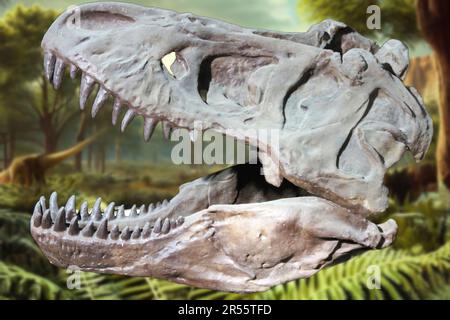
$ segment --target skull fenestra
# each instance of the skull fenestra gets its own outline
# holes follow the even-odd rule
[[[121,130],[136,116],[144,117],[144,135],[147,141],[160,121],[166,134],[175,127],[193,131],[195,121],[201,121],[203,129],[225,134],[258,146],[259,163],[236,165],[181,186],[177,195],[161,204],[128,208],[111,203],[103,209],[99,199],[90,210],[85,202],[78,208],[72,196],[65,205],[59,206],[55,192],[47,204],[44,197],[37,202],[31,223],[32,235],[50,261],[61,267],[76,265],[83,270],[141,276],[151,276],[211,289],[244,292],[261,291],[283,282],[312,275],[336,260],[362,250],[387,247],[394,239],[398,228],[393,219],[378,225],[367,219],[387,209],[387,189],[383,185],[384,173],[408,151],[418,160],[423,158],[432,137],[432,123],[416,90],[405,86],[402,81],[408,66],[408,50],[400,41],[390,40],[380,47],[344,24],[330,20],[315,25],[304,33],[288,33],[248,29],[212,19],[165,10],[120,3],[92,3],[64,12],[52,25],[42,41],[45,57],[44,65],[47,78],[59,87],[66,68],[72,77],[81,74],[80,106],[83,110],[94,85],[98,83],[98,93],[91,111],[94,117],[110,96],[114,99],[112,111],[114,125],[121,110],[125,110]],[[245,133],[249,130],[277,129],[280,137],[276,146],[260,135],[248,138]],[[175,61],[168,69],[161,60],[169,54],[175,54]]]

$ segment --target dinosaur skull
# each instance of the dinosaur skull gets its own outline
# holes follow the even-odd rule
[[[201,120],[203,129],[216,131],[257,146],[265,177],[260,175],[259,165],[238,165],[184,185],[173,199],[158,206],[125,209],[112,203],[103,212],[98,201],[90,211],[85,203],[77,210],[73,196],[61,209],[54,193],[47,208],[44,198],[37,203],[31,226],[32,234],[51,262],[60,266],[76,265],[85,270],[133,275],[148,275],[212,289],[238,291],[260,291],[282,282],[311,275],[338,258],[358,249],[378,248],[390,245],[396,233],[396,224],[392,220],[377,226],[366,219],[367,215],[384,211],[387,206],[387,191],[383,184],[384,173],[409,150],[417,160],[422,159],[430,143],[432,132],[431,121],[417,92],[401,83],[408,65],[408,50],[400,41],[390,40],[380,47],[343,24],[329,20],[314,26],[306,33],[284,33],[246,29],[219,21],[165,10],[118,3],[93,3],[61,15],[48,30],[42,42],[46,75],[58,88],[67,66],[72,77],[81,69],[80,106],[83,110],[94,83],[100,86],[91,112],[94,117],[109,96],[114,97],[113,120],[115,124],[121,107],[127,107],[121,130],[136,116],[144,117],[144,137],[148,139],[159,121],[166,133],[175,128],[194,130],[194,122]],[[247,133],[276,129],[280,138],[276,144],[266,136]],[[176,59],[168,70],[161,59],[174,52]]]

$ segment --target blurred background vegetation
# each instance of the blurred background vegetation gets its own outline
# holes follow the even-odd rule
[[[117,128],[111,125],[109,112],[101,112],[94,123],[86,112],[78,111],[78,83],[67,79],[59,91],[52,90],[43,76],[40,42],[47,28],[62,10],[75,3],[71,1],[24,1],[0,0],[0,163],[0,176],[0,299],[320,299],[450,299],[449,187],[450,179],[449,116],[450,112],[448,70],[450,54],[448,48],[450,12],[448,1],[380,0],[327,1],[323,0],[231,1],[210,0],[134,1],[141,4],[191,12],[225,20],[245,26],[295,32],[304,31],[308,25],[329,18],[343,21],[365,35],[381,43],[387,38],[397,38],[410,45],[411,63],[405,82],[417,88],[424,98],[435,125],[435,137],[426,159],[419,165],[407,157],[393,168],[385,179],[391,193],[389,210],[377,219],[394,218],[400,225],[399,236],[392,248],[364,253],[343,263],[329,267],[310,278],[278,286],[264,293],[245,295],[209,291],[154,279],[82,273],[81,290],[68,290],[67,283],[70,273],[50,265],[31,238],[29,232],[29,218],[36,199],[57,189],[62,200],[73,194],[92,203],[96,197],[125,204],[146,204],[168,198],[176,193],[179,185],[218,169],[210,166],[173,166],[170,161],[171,146],[158,130],[148,144],[142,140],[142,123],[136,119],[122,135]],[[66,150],[67,156],[46,172],[22,173],[22,160]],[[381,6],[381,30],[370,30],[366,28],[367,8],[371,3]],[[367,268],[372,265],[379,265],[382,277],[380,290],[369,290],[367,286]],[[107,132],[77,153],[72,152],[74,146],[103,129]],[[10,170],[17,171],[12,179]]]

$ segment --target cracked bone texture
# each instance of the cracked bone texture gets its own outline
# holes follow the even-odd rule
[[[359,249],[379,248],[389,245],[395,237],[396,225],[392,220],[378,226],[368,221],[367,216],[385,211],[388,191],[383,185],[384,173],[408,151],[419,161],[424,157],[432,138],[432,122],[416,89],[406,87],[401,80],[407,72],[408,50],[400,41],[390,40],[380,46],[344,24],[330,20],[317,24],[304,33],[289,33],[245,28],[191,14],[121,3],[93,3],[79,6],[79,19],[72,24],[73,11],[62,14],[49,29],[41,43],[45,53],[44,67],[47,77],[58,89],[66,66],[73,78],[78,70],[81,74],[80,107],[84,108],[95,83],[100,87],[92,111],[92,117],[103,110],[103,104],[111,95],[114,99],[112,122],[116,123],[121,107],[126,108],[121,125],[122,132],[134,118],[141,116],[145,119],[144,136],[147,141],[160,121],[168,138],[173,128],[195,129],[194,122],[201,120],[203,130],[211,129],[259,147],[259,157],[265,177],[260,175],[260,165],[235,166],[184,185],[171,201],[145,207],[125,208],[111,204],[107,213],[96,207],[89,211],[85,204],[78,211],[70,201],[68,212],[60,211],[54,194],[47,209],[42,198],[37,205],[31,226],[32,234],[51,262],[60,266],[77,265],[86,270],[134,275],[148,275],[212,289],[235,291],[260,291],[289,280],[312,275],[326,265]],[[258,130],[279,130],[278,144],[264,135],[247,135]],[[162,58],[175,53],[175,62],[170,66],[164,66]]]

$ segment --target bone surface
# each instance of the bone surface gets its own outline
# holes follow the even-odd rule
[[[363,250],[384,248],[393,242],[398,228],[392,219],[378,226],[367,219],[387,209],[388,191],[382,182],[386,171],[408,151],[419,161],[424,157],[432,138],[432,122],[416,89],[406,87],[402,81],[408,66],[408,48],[399,41],[391,40],[380,46],[340,22],[328,20],[313,26],[306,33],[289,33],[250,29],[190,14],[120,3],[93,3],[80,6],[79,25],[70,25],[70,12],[62,14],[48,30],[42,42],[46,78],[58,89],[66,72],[72,77],[81,76],[80,108],[84,109],[95,84],[100,88],[91,111],[93,116],[107,109],[106,101],[113,100],[112,123],[119,122],[122,132],[135,117],[144,117],[143,138],[148,141],[159,122],[167,139],[175,128],[194,130],[194,122],[201,121],[203,130],[213,130],[258,147],[258,164],[237,165],[180,186],[180,192],[170,200],[155,204],[137,204],[130,209],[113,203],[103,205],[100,200],[90,206],[85,203],[78,207],[75,198],[58,199],[57,193],[51,194],[48,209],[44,198],[38,199],[30,227],[33,237],[51,262],[62,267],[75,265],[86,271],[156,277],[210,289],[243,292],[261,291],[287,281],[310,276],[329,264]],[[262,134],[248,137],[248,131],[275,130],[280,134],[278,144]],[[173,52],[176,58],[172,66],[164,66],[162,59]],[[124,117],[118,120],[122,108]]]

